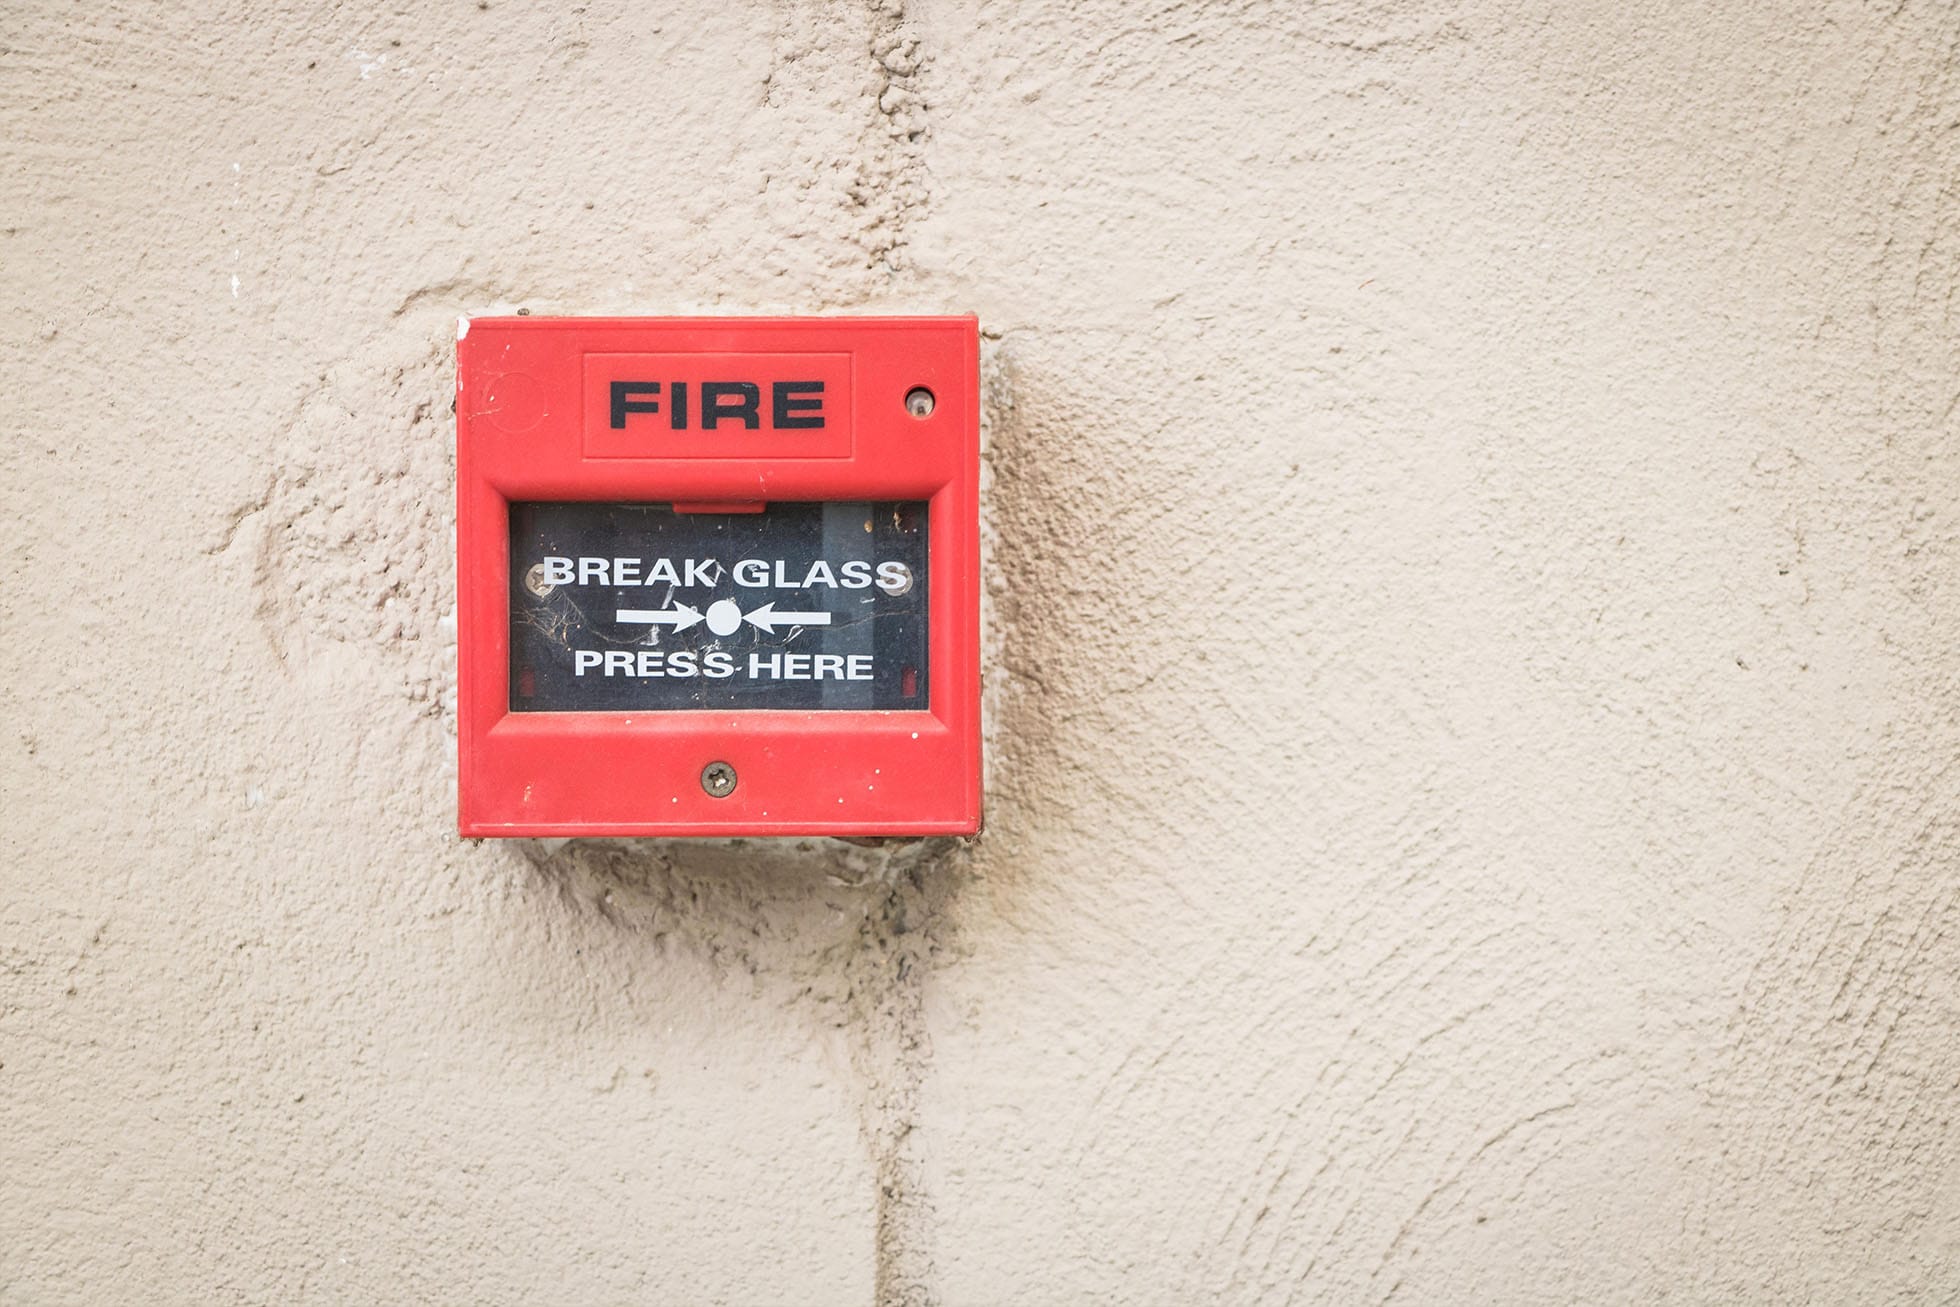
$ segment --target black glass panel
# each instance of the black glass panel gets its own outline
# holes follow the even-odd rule
[[[610,503],[511,503],[511,710],[516,711],[659,711],[712,709],[923,710],[927,705],[927,505],[922,502],[773,503],[757,513],[680,513],[669,505]]]

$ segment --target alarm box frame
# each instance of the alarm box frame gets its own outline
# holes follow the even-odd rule
[[[971,316],[830,318],[557,318],[518,316],[459,320],[456,382],[459,830],[466,837],[911,835],[972,835],[981,823],[978,320]],[[555,558],[521,575],[513,517],[612,513],[607,541],[638,528],[724,529],[731,555],[749,525],[791,527],[812,517],[863,519],[923,505],[923,575],[915,592],[906,564],[854,558],[868,546],[827,527],[854,559],[772,564],[779,587],[827,581],[859,590],[771,591],[771,559],[631,559],[575,577],[573,560]],[[557,595],[553,638],[577,620],[649,622],[643,643],[564,651],[548,670],[575,705],[534,711],[513,690],[513,630],[525,615],[521,661],[541,622],[515,609],[569,577],[589,586]],[[814,659],[838,685],[765,684],[742,677],[811,669],[810,649],[848,629],[817,608],[851,602],[846,619],[909,602],[911,611],[884,624],[924,648],[924,667],[887,668],[871,653]],[[625,607],[630,592],[604,586],[666,563],[658,610]],[[723,680],[635,679],[664,669]],[[736,565],[756,591],[727,592]],[[536,690],[520,667],[517,691]],[[605,707],[584,706],[601,689]]]

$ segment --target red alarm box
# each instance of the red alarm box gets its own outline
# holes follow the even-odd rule
[[[457,396],[460,831],[466,836],[970,835],[980,823],[977,320],[970,316],[910,318],[609,319],[483,318],[459,322]]]

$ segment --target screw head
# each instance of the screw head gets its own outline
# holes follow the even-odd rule
[[[935,396],[929,388],[918,386],[909,390],[904,399],[905,408],[912,417],[920,419],[927,417],[933,412],[936,404]]]
[[[702,787],[707,794],[716,798],[725,798],[735,790],[737,782],[737,775],[733,767],[725,762],[717,761],[709,764],[703,769],[700,779]]]

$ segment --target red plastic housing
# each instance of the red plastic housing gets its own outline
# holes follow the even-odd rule
[[[465,836],[738,836],[971,834],[979,828],[981,796],[978,531],[978,323],[969,316],[908,318],[611,319],[479,318],[458,324],[457,475],[460,831]],[[928,703],[925,711],[786,711],[510,712],[510,503],[533,501],[641,502],[729,508],[775,501],[925,500],[928,512]],[[827,376],[840,418],[810,441],[767,428],[659,441],[658,457],[612,430],[604,396],[622,356],[636,356],[637,371],[691,377],[738,368],[747,379]],[[708,794],[701,773],[712,762],[727,762],[740,779],[725,798]],[[919,386],[933,392],[930,416],[908,413],[907,394]]]

